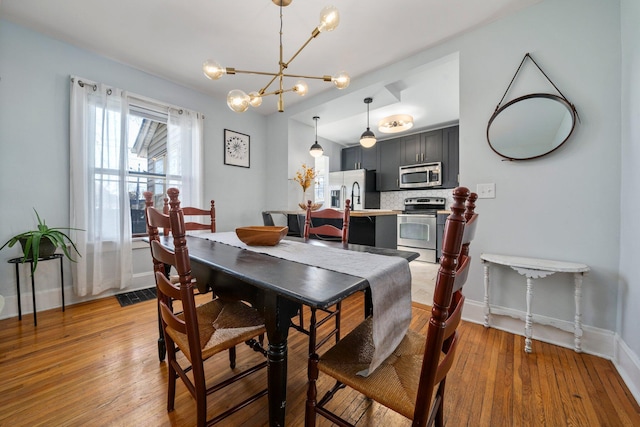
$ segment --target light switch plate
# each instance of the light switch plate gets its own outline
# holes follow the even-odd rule
[[[495,183],[489,183],[485,184],[477,184],[477,190],[478,198],[495,198]]]

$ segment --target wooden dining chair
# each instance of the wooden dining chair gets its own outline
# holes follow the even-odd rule
[[[437,276],[432,311],[426,335],[409,330],[393,353],[372,373],[366,378],[355,374],[368,367],[372,352],[372,317],[368,318],[321,357],[314,353],[309,359],[308,374],[308,390],[305,417],[305,427],[315,426],[317,413],[340,426],[353,426],[344,419],[325,407],[338,390],[347,386],[412,420],[413,427],[430,425],[443,426],[443,406],[446,377],[453,363],[459,338],[456,330],[460,322],[464,300],[462,289],[467,277],[471,259],[468,255],[460,256],[463,245],[470,243],[477,224],[477,214],[472,210],[468,212],[470,219],[468,224],[465,219],[465,203],[469,196],[469,189],[458,186],[453,193],[454,202],[451,207],[451,213],[446,222],[440,267]],[[317,380],[320,372],[336,379],[336,385],[317,401]]]
[[[208,230],[214,233],[216,228],[215,217],[215,205],[214,200],[210,200],[211,206],[209,210],[202,209],[191,207],[186,207],[182,208],[184,215],[188,215],[199,216],[205,218],[202,222],[190,221],[185,223],[185,229],[189,231],[194,230]],[[159,327],[158,352],[159,360],[163,361],[166,354],[166,348],[162,326],[160,311],[158,306],[158,323]],[[144,191],[143,195],[145,199],[145,209],[155,206],[155,200],[160,198],[149,191]],[[165,264],[165,272],[172,283],[176,284],[179,283],[179,276],[174,274],[170,274],[171,266]],[[163,203],[162,212],[168,216],[170,208],[168,197],[162,197]],[[195,291],[197,294],[204,292],[211,288],[211,284],[201,284]],[[235,367],[235,348],[231,348],[229,354],[231,368]],[[168,236],[170,232],[170,227],[168,226],[161,231],[163,235]],[[148,228],[146,233],[150,234]]]
[[[185,221],[185,231],[207,230],[213,233],[216,233],[216,221],[215,200],[210,199],[210,209],[203,209],[196,207],[188,206],[182,207],[183,215],[186,217],[199,217],[200,221],[193,220]],[[169,204],[169,198],[165,197],[164,200],[163,213],[168,214],[170,209]],[[167,237],[170,230],[165,230],[164,232]]]
[[[313,211],[311,209],[312,203],[309,199],[307,206],[303,235],[306,241],[313,235],[318,238],[325,239],[332,239],[340,241],[345,245],[348,243],[349,233],[350,211],[350,201],[348,198],[345,203],[345,210],[341,211],[331,208]],[[298,313],[298,324],[292,321],[291,326],[295,329],[308,335],[309,337],[309,355],[313,353],[333,336],[334,336],[337,343],[340,339],[340,333],[341,313],[342,303],[338,302],[335,306],[325,309],[310,308],[310,318],[308,330],[304,325],[303,306],[300,306]],[[322,339],[318,341],[318,329],[334,318],[334,326]],[[316,318],[318,310],[325,314],[321,319]],[[332,223],[325,223],[328,219]],[[315,225],[313,223],[314,219],[317,221]]]
[[[193,289],[195,280],[191,277],[191,265],[185,235],[186,230],[183,213],[178,199],[179,191],[173,187],[168,190],[171,206],[168,216],[152,207],[146,209],[148,228],[155,273],[158,299],[160,307],[163,330],[167,345],[168,365],[168,390],[167,411],[174,410],[176,379],[180,377],[196,401],[198,426],[212,425],[267,394],[266,388],[254,394],[238,404],[207,421],[207,396],[267,366],[266,360],[241,371],[218,383],[207,387],[204,362],[219,353],[244,342],[257,351],[267,355],[255,338],[265,332],[264,320],[258,312],[241,301],[226,301],[216,298],[196,307]],[[171,229],[174,246],[173,251],[161,246],[158,229],[161,227]],[[173,265],[179,276],[179,283],[175,284],[170,281],[165,273],[165,265]],[[180,314],[172,312],[172,301],[180,301],[183,310]],[[188,361],[187,367],[177,361],[176,354],[177,350],[182,352]]]

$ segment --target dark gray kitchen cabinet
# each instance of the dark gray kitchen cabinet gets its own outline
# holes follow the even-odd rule
[[[341,150],[341,170],[352,170],[359,169],[376,170],[378,161],[377,150],[377,146],[369,148],[365,148],[359,145],[358,146],[348,147]]]
[[[442,153],[443,133],[442,129],[433,131],[425,132],[419,134],[411,135],[402,138],[402,142],[401,165],[407,165],[431,162],[438,162],[442,161]]]
[[[420,163],[420,156],[423,151],[422,147],[420,134],[411,135],[402,137],[401,142],[401,161],[400,165],[406,165]]]
[[[421,134],[421,143],[424,151],[424,156],[422,156],[420,161],[421,163],[430,162],[439,162],[443,161],[443,129],[427,132]]]
[[[442,153],[443,169],[443,178],[442,187],[447,188],[454,188],[458,186],[459,180],[459,126],[456,126],[443,129]]]
[[[342,170],[349,170],[361,168],[372,170],[376,170],[376,191],[392,191],[399,190],[398,173],[399,166],[410,164],[433,162],[443,162],[443,183],[441,188],[453,188],[458,185],[459,165],[459,126],[445,128],[377,142],[375,146],[369,149],[358,146],[344,148],[341,153]]]
[[[366,216],[368,217],[352,216],[350,219],[349,236],[349,243],[393,249],[397,249],[397,215],[382,215],[378,216]]]
[[[394,139],[383,141],[377,143],[379,158],[379,163],[376,175],[377,185],[376,187],[377,191],[390,191],[399,190],[399,181],[398,183],[401,149],[401,138]]]

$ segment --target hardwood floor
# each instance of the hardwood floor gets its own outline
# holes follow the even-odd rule
[[[157,361],[156,301],[149,301],[122,308],[112,297],[70,307],[63,314],[59,309],[38,313],[38,327],[34,328],[30,315],[0,321],[0,425],[26,426],[189,426],[195,423],[194,403],[182,383],[178,382],[175,412],[166,412],[166,365]],[[461,326],[462,338],[456,363],[448,379],[445,407],[446,426],[640,426],[640,408],[609,361],[536,341],[533,354],[522,352],[522,337],[466,322]],[[302,426],[306,393],[306,336],[292,330],[290,334],[287,426]],[[408,426],[410,421],[352,392],[343,391],[334,399],[341,412],[359,426]],[[266,397],[218,425],[231,426],[267,426]],[[265,379],[265,373],[235,385],[210,405],[210,414],[216,413],[234,399],[257,389]],[[362,317],[362,296],[356,294],[343,304],[345,330],[351,330]],[[429,313],[423,305],[414,306],[412,328],[425,331]],[[229,372],[227,356],[223,354],[207,368],[221,377]],[[238,365],[262,357],[243,346],[238,348]],[[330,384],[321,377],[319,387],[321,394]],[[323,420],[317,424],[324,427],[331,424]]]

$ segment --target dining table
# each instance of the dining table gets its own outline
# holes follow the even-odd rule
[[[217,297],[242,300],[252,305],[264,316],[268,343],[267,353],[268,367],[268,405],[270,426],[285,426],[287,374],[287,342],[291,318],[297,314],[301,304],[318,309],[328,308],[359,291],[365,291],[365,315],[370,314],[375,310],[372,301],[369,280],[363,277],[313,265],[307,261],[287,259],[232,245],[194,235],[186,235],[192,272],[200,291],[205,292],[211,288]],[[320,251],[324,248],[338,248],[344,251],[343,261],[349,259],[350,254],[363,253],[402,258],[408,262],[418,257],[418,253],[391,249],[313,239],[305,240],[294,237],[287,237],[283,241],[304,242],[305,250]],[[173,249],[172,236],[163,236],[160,242],[167,247]]]

